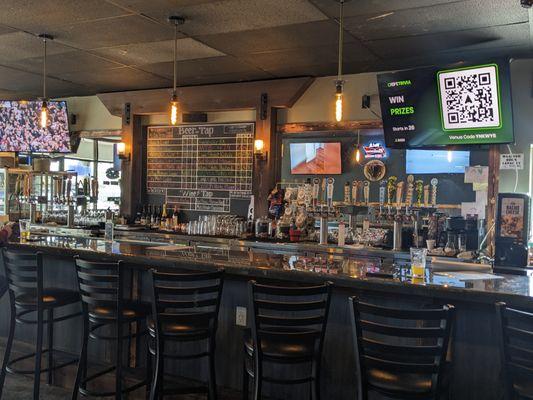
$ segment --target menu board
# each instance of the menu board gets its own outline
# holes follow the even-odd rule
[[[387,73],[378,75],[378,83],[385,136],[387,147],[428,147],[452,145],[509,143],[513,141],[513,128],[509,63],[506,59],[501,61],[482,64],[463,63],[450,67],[431,67]]]
[[[224,213],[229,213],[234,200],[249,200],[252,193],[254,131],[255,127],[254,123],[187,125],[173,127],[149,127],[147,138],[147,194],[152,195],[162,195],[169,206],[178,206],[179,210]]]

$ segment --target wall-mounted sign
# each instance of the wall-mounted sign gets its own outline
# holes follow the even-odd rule
[[[463,63],[445,67],[432,67],[388,73],[378,75],[378,83],[386,143],[387,147],[428,147],[452,145],[509,143],[513,141],[513,129],[509,64],[506,59],[497,62],[482,64]]]
[[[363,146],[364,159],[384,159],[388,157],[388,152],[386,148],[382,142],[378,141],[371,141]]]
[[[518,153],[516,154],[500,154],[500,169],[503,170],[515,170],[513,169],[523,170],[524,166],[524,153]]]

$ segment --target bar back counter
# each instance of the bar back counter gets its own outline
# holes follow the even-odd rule
[[[322,369],[322,399],[355,399],[357,376],[348,297],[356,295],[365,301],[397,308],[452,305],[456,308],[455,330],[449,356],[452,366],[450,399],[503,399],[503,379],[501,372],[495,302],[502,301],[517,307],[531,307],[532,282],[528,276],[506,275],[467,278],[448,277],[428,270],[425,279],[412,280],[402,266],[408,261],[405,254],[368,250],[343,251],[339,249],[315,246],[301,246],[297,248],[288,244],[264,245],[256,243],[174,236],[172,244],[163,236],[149,238],[129,235],[108,243],[104,240],[55,233],[37,236],[38,240],[29,242],[11,242],[8,248],[22,252],[42,252],[44,256],[44,275],[46,284],[72,289],[77,288],[76,271],[73,257],[77,255],[88,260],[121,260],[128,274],[129,290],[133,298],[149,300],[147,272],[153,268],[170,271],[189,270],[211,270],[215,267],[223,267],[226,273],[216,340],[216,372],[218,385],[240,390],[242,386],[243,328],[236,324],[236,307],[248,307],[248,281],[252,279],[263,283],[315,284],[331,281],[333,285],[330,313],[326,331]],[[65,352],[78,355],[80,349],[82,323],[75,319],[64,323],[64,329],[57,330],[55,347]],[[309,390],[308,384],[294,387],[266,385],[264,391],[265,396],[282,399],[306,397],[301,392]],[[197,368],[194,363],[175,363],[174,374],[193,379],[206,379],[208,372],[206,368]],[[8,300],[6,295],[0,304],[0,335],[6,337],[9,318]],[[33,343],[34,332],[25,326],[17,338]],[[92,351],[108,359],[111,352],[104,344]],[[136,359],[142,362],[144,355],[138,354]]]

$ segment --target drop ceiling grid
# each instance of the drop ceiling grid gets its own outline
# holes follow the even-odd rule
[[[35,8],[30,7],[31,0],[2,0],[3,11],[0,16],[0,69],[16,80],[8,82],[0,78],[0,91],[7,95],[18,90],[22,93],[39,92],[42,44],[35,35],[45,30],[58,37],[50,46],[49,70],[57,93],[77,91],[81,93],[163,87],[171,85],[173,29],[166,20],[169,14],[181,13],[188,19],[179,36],[180,50],[178,67],[182,84],[201,84],[307,75],[335,75],[338,21],[338,3],[332,0],[40,0]],[[531,26],[527,11],[520,7],[517,0],[355,0],[346,4],[345,72],[352,73],[453,61],[470,56],[489,57],[493,55],[531,55]]]

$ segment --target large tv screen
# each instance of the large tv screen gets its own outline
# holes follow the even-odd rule
[[[466,167],[470,166],[470,152],[468,151],[425,150],[406,150],[406,174],[417,174],[464,173]]]
[[[45,129],[40,126],[40,118],[42,103],[41,101],[0,101],[0,151],[13,152],[59,153],[65,153],[70,152],[70,141],[67,106],[65,101],[52,101],[48,102],[49,117],[48,118],[48,125]]]
[[[307,143],[290,143],[291,174],[341,174],[341,142],[309,142]]]
[[[378,83],[385,136],[387,147],[408,148],[454,145],[493,144],[511,143],[514,139],[509,64],[508,60],[500,60],[496,62],[482,63],[465,63],[444,67],[432,67],[388,73],[378,75]]]

